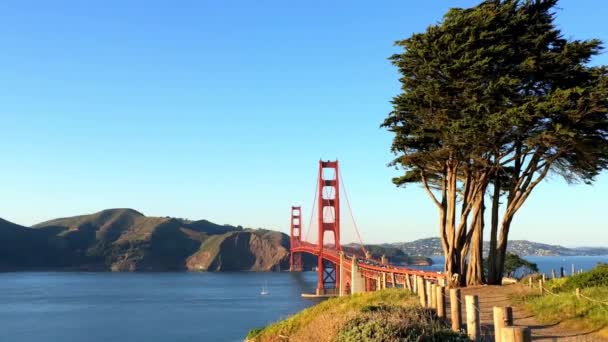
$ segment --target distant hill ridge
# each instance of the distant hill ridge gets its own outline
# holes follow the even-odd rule
[[[509,240],[507,250],[512,253],[522,256],[573,256],[588,255],[592,256],[597,255],[608,255],[608,248],[598,247],[585,247],[569,248],[557,245],[553,245],[523,240]],[[438,237],[434,238],[428,238],[407,242],[393,243],[383,244],[383,246],[398,248],[407,254],[415,255],[436,256],[443,255],[440,239]],[[486,256],[489,249],[489,241],[484,241],[484,253]]]
[[[24,227],[0,218],[0,271],[13,270],[83,270],[106,271],[157,271],[180,270],[205,271],[265,271],[285,269],[289,267],[289,236],[280,232],[262,229],[246,229],[241,226],[221,225],[205,220],[194,221],[170,217],[149,217],[133,209],[119,208],[104,210],[96,213],[55,219],[40,223],[30,227]],[[375,256],[387,255],[392,262],[407,264],[429,264],[429,260],[420,256],[442,255],[440,238],[428,238],[410,242],[379,245],[365,245]],[[508,250],[521,256],[534,255],[561,256],[582,255],[608,255],[608,248],[594,248],[590,247],[570,248],[521,240],[509,241]],[[315,258],[305,254],[304,259],[306,269],[315,265]],[[487,251],[487,241],[484,246]]]
[[[104,210],[91,214],[59,218],[39,223],[31,227],[25,227],[0,219],[0,271],[15,270],[77,270],[100,271],[158,271],[181,270],[204,271],[265,271],[284,270],[289,267],[289,237],[281,232],[263,229],[248,229],[241,226],[221,225],[205,220],[195,221],[171,217],[150,217],[128,207]],[[396,248],[388,248],[377,245],[365,245],[375,258],[386,254],[392,262],[404,264],[431,264],[431,259],[404,253]],[[316,265],[316,257],[304,253],[303,259],[305,268],[309,269]],[[344,245],[345,249],[351,248],[351,252],[359,251],[360,247]]]
[[[197,270],[236,270],[261,271],[288,267],[289,241],[286,235],[276,231],[245,229],[239,226],[219,225],[206,220],[194,221],[168,217],[148,217],[133,209],[121,208],[104,210],[93,214],[53,219],[28,228],[0,219],[0,270],[41,269],[66,269],[132,271]]]

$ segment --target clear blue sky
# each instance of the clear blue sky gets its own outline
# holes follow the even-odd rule
[[[420,188],[396,189],[389,181],[397,172],[385,166],[393,158],[389,152],[391,136],[378,126],[390,108],[389,99],[399,92],[398,75],[386,58],[398,50],[392,44],[439,21],[448,8],[475,5],[475,1],[222,1],[22,1],[0,2],[0,62],[2,73],[0,80],[0,217],[25,225],[52,218],[93,212],[110,207],[132,207],[148,215],[167,215],[287,231],[290,204],[302,204],[307,217],[313,198],[318,159],[339,158],[349,194],[365,242],[405,241],[437,235],[437,215],[431,202]],[[595,186],[569,186],[556,177],[539,187],[515,219],[511,237],[571,245],[608,245],[607,203],[608,175],[601,176]],[[608,39],[608,8],[603,1],[561,1],[558,22],[567,37]],[[592,62],[608,65],[606,54]]]

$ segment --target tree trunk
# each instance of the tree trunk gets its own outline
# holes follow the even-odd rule
[[[483,239],[484,217],[485,208],[484,199],[484,192],[480,192],[477,196],[476,205],[476,216],[472,224],[471,229],[474,229],[471,240],[466,280],[467,280],[467,285],[480,285],[485,283],[483,268]]]
[[[504,265],[506,257],[506,253],[508,240],[508,235],[513,216],[513,214],[507,211],[504,216],[501,228],[501,233],[497,248],[497,256],[496,263],[497,267],[496,274],[498,276],[498,280],[497,284],[501,284],[504,270]]]
[[[447,198],[446,215],[444,231],[447,238],[447,251],[444,249],[445,263],[445,272],[449,282],[453,286],[459,286],[462,275],[460,264],[459,252],[456,243],[456,229],[457,183],[457,165],[449,161],[447,163],[447,191],[446,196]]]
[[[500,199],[500,175],[497,173],[494,178],[494,189],[492,199],[490,243],[488,255],[488,273],[487,280],[489,284],[500,284],[500,277],[497,271],[497,240]]]

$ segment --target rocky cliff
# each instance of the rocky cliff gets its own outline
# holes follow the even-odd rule
[[[187,261],[187,268],[191,270],[214,271],[234,271],[238,270],[255,271],[269,271],[289,268],[289,241],[287,236],[278,232],[262,231],[238,231],[227,233],[207,239],[196,253],[189,257]]]

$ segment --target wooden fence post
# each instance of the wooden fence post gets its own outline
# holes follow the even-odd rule
[[[575,266],[576,265],[572,264],[571,271],[571,276],[574,276],[576,274],[575,271]]]
[[[461,294],[460,289],[450,289],[450,300],[451,322],[452,330],[456,332],[460,331],[462,325],[461,306]]]
[[[432,285],[430,280],[426,279],[425,280],[426,301],[426,307],[429,308],[431,307],[432,299],[431,285]]]
[[[410,276],[406,274],[405,277],[405,286],[406,286],[408,290],[412,290],[411,282],[410,280]]]
[[[556,274],[555,269],[553,269],[551,270],[552,274],[552,279],[555,279],[556,278]]]
[[[560,278],[563,278],[565,275],[564,268],[562,265],[560,268]]]
[[[424,309],[426,306],[426,289],[423,278],[419,277],[417,286],[420,303],[420,304]]]
[[[546,275],[544,272],[542,275],[542,278],[543,284],[546,280]]]
[[[501,329],[508,326],[512,326],[513,322],[512,307],[493,307],[493,314],[494,330],[495,342],[501,342]]]
[[[576,288],[575,292],[577,299],[580,299],[581,297],[581,293],[580,288]]]
[[[445,287],[443,286],[437,286],[436,291],[436,298],[437,304],[436,308],[437,310],[437,314],[439,318],[444,318],[446,317],[445,310],[445,306],[446,302],[445,297]]]
[[[431,285],[431,302],[430,306],[432,309],[436,309],[437,307],[437,296],[436,298],[437,290],[437,285],[433,283]]]
[[[501,337],[500,342],[531,342],[531,332],[529,328],[525,327],[503,327],[501,330]]]
[[[470,339],[475,342],[479,342],[481,337],[480,330],[479,302],[479,297],[476,295],[466,295],[465,298],[466,310],[467,332]]]
[[[539,292],[542,297],[543,294],[543,283],[542,279],[539,279],[538,284],[539,282]]]
[[[530,276],[529,279],[528,287],[531,288],[532,288],[532,276]]]

